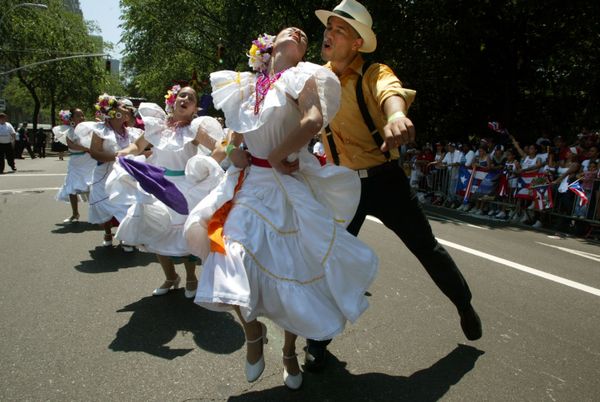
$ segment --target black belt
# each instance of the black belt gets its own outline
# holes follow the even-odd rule
[[[382,173],[390,171],[399,168],[398,161],[399,160],[395,159],[383,163],[383,164],[375,166],[370,168],[364,169],[360,169],[356,170],[360,178],[366,178],[373,177]]]

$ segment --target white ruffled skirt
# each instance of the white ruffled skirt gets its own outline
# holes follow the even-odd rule
[[[241,189],[234,197],[234,205],[223,228],[226,254],[211,252],[206,230],[208,222],[215,211],[231,198],[240,172],[234,168],[229,170],[224,181],[191,212],[186,223],[185,235],[192,252],[203,259],[203,269],[195,300],[197,304],[217,311],[239,306],[245,319],[249,321],[261,316],[267,317],[283,328],[300,336],[312,339],[330,339],[342,331],[347,320],[354,322],[369,305],[364,294],[374,278],[378,267],[378,259],[371,249],[345,230],[356,210],[360,195],[360,181],[355,172],[338,166],[328,165],[321,167],[312,156],[310,162],[301,164],[301,170],[292,176],[282,175],[270,168],[250,167]]]
[[[126,215],[121,222],[116,233],[116,238],[129,245],[136,245],[140,250],[166,256],[180,257],[191,255],[183,234],[183,228],[188,215],[179,214],[152,195],[146,192],[138,185],[136,180],[131,176],[116,162],[113,170],[107,182],[107,188],[111,199],[126,203],[134,200]],[[219,182],[224,174],[223,170],[211,156],[197,155],[188,160],[185,170],[185,175],[179,176],[167,176],[166,178],[173,183],[184,196],[190,210],[211,191]]]
[[[57,193],[56,200],[59,201],[69,202],[69,195],[87,193],[93,178],[93,172],[97,164],[95,160],[90,157],[88,153],[72,153],[69,158],[67,169],[67,174],[63,185]]]
[[[110,200],[105,187],[107,179],[112,170],[114,162],[100,164],[96,166],[93,172],[92,182],[90,186],[89,205],[89,214],[88,221],[93,224],[102,224],[111,220],[114,216],[120,223],[126,215],[131,203],[122,203]]]

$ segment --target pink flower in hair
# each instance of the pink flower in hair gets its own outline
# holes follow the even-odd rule
[[[60,110],[58,114],[60,119],[64,125],[69,125],[72,115],[70,111],[68,110]]]

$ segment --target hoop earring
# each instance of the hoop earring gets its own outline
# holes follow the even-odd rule
[[[71,127],[75,127],[76,125],[76,123],[72,121],[69,123]]]
[[[122,113],[120,112],[116,112],[115,114],[115,118],[120,119],[123,117]]]

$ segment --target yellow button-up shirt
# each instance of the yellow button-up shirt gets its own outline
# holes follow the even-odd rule
[[[329,127],[332,132],[341,165],[355,170],[373,167],[385,162],[386,158],[374,141],[360,111],[356,96],[356,85],[364,63],[360,53],[339,78],[341,83],[341,107],[334,119],[329,122]],[[387,123],[387,118],[383,111],[383,105],[390,96],[401,96],[405,101],[407,109],[414,99],[416,92],[402,87],[402,84],[391,69],[383,64],[373,63],[364,74],[362,84],[365,101],[373,121],[379,133],[383,134],[383,128]],[[326,137],[323,132],[323,140],[329,160],[332,161],[329,145]],[[397,148],[390,151],[391,159],[399,158]],[[326,63],[325,67],[332,69],[330,63]]]

